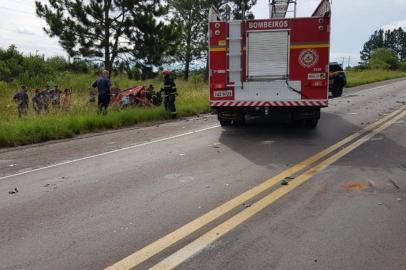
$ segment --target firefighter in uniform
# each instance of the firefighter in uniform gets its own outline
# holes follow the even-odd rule
[[[164,102],[165,108],[167,112],[171,113],[172,117],[176,117],[177,111],[176,113],[175,101],[177,93],[176,85],[174,80],[171,76],[171,72],[169,70],[165,70],[163,71],[164,79],[164,88],[160,91],[165,93],[164,94]]]

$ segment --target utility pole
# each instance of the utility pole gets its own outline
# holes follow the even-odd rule
[[[351,56],[349,56],[348,59],[348,63],[347,68],[351,67],[350,66]]]
[[[245,0],[241,0],[241,4],[242,14],[242,20],[246,19],[245,18]]]

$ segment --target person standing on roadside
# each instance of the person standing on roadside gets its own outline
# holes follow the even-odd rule
[[[177,113],[176,110],[175,102],[177,93],[177,90],[175,82],[171,75],[171,71],[167,70],[163,70],[164,80],[164,86],[161,92],[164,92],[165,97],[164,98],[164,104],[166,111],[170,113],[172,117],[172,118],[176,118]]]
[[[14,95],[13,100],[17,103],[18,109],[18,115],[20,119],[22,116],[27,114],[28,108],[29,99],[26,86],[22,86],[20,91]]]
[[[49,85],[46,85],[44,89],[41,93],[41,100],[42,110],[48,113],[49,109],[50,97],[50,89]]]
[[[58,108],[60,107],[60,103],[61,95],[62,94],[61,91],[58,86],[55,86],[53,90],[52,89],[50,93],[52,104],[53,106]]]
[[[101,77],[95,81],[92,85],[93,88],[97,88],[98,92],[98,101],[99,113],[102,113],[103,115],[107,114],[107,109],[109,105],[110,101],[110,90],[112,85],[110,80],[109,77],[109,72],[106,70],[104,70]]]
[[[33,107],[34,109],[37,114],[40,114],[42,109],[41,93],[40,89],[37,88],[35,91],[35,94],[33,98],[32,97]]]

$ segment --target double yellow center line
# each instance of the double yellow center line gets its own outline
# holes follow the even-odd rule
[[[378,121],[331,146],[271,178],[227,202],[199,217],[187,224],[150,244],[125,258],[106,269],[108,270],[129,269],[133,268],[142,263],[195,232],[213,221],[258,195],[263,192],[280,183],[280,181],[301,171],[308,168],[316,162],[324,158],[326,159],[316,165],[289,182],[289,185],[280,187],[255,203],[225,221],[166,258],[151,268],[149,269],[172,269],[179,265],[209,245],[277,200],[310,179],[316,174],[352,151],[406,115],[405,105],[397,110]],[[330,154],[338,150],[339,151],[327,158],[326,158]]]

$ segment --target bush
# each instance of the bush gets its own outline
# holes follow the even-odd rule
[[[371,69],[392,70],[396,70],[399,66],[399,61],[396,55],[392,50],[384,48],[380,48],[373,51],[369,60],[368,65]]]

